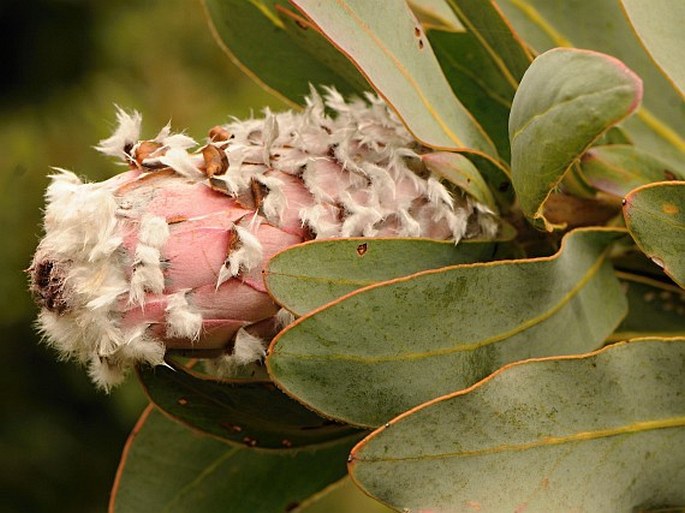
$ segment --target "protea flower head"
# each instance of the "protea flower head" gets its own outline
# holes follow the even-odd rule
[[[274,253],[310,238],[396,236],[460,240],[463,236],[493,236],[498,226],[490,210],[459,191],[450,191],[421,165],[420,154],[429,151],[416,142],[384,103],[373,95],[347,103],[335,90],[328,90],[324,100],[313,89],[303,112],[266,113],[263,118],[234,122],[211,129],[207,143],[195,152],[196,142],[184,134],[173,134],[167,124],[153,140],[140,140],[141,115],[119,111],[116,133],[96,146],[102,153],[122,159],[130,169],[101,183],[85,183],[71,172],[58,169],[46,193],[45,232],[30,267],[31,289],[41,309],[38,322],[46,340],[63,354],[87,364],[93,381],[106,388],[118,383],[132,363],[162,364],[166,350],[183,350],[214,357],[221,354],[222,362],[237,366],[261,359],[267,341],[279,330],[284,317],[265,290],[261,276],[262,267]]]

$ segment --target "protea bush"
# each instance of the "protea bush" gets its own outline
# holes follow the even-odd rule
[[[112,494],[111,512],[174,511],[287,512],[342,511],[464,512],[681,511],[685,504],[685,126],[683,55],[685,8],[675,3],[626,0],[541,1],[263,1],[203,0],[210,28],[227,52],[261,85],[292,104],[292,109],[210,128],[203,143],[168,127],[148,134],[137,111],[118,110],[118,129],[96,149],[123,162],[128,170],[100,183],[87,183],[72,172],[56,169],[46,195],[44,234],[29,270],[32,291],[41,309],[37,325],[62,356],[85,363],[94,382],[108,391],[134,369],[151,402],[127,443]],[[344,509],[352,487],[339,487],[347,473],[365,494]]]

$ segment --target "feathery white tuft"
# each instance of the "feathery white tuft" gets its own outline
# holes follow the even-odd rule
[[[173,338],[176,337],[189,339],[196,342],[199,338],[202,330],[202,315],[192,309],[187,299],[188,290],[183,290],[168,296],[167,302],[167,306],[165,310],[166,316],[166,335]]]
[[[237,365],[246,365],[261,360],[265,354],[265,343],[261,338],[247,332],[244,328],[240,328],[236,335],[232,357]]]
[[[128,158],[126,151],[127,146],[131,148],[139,140],[142,120],[142,116],[138,111],[134,111],[130,114],[116,105],[116,116],[118,125],[112,136],[99,142],[95,149],[106,155],[116,157],[125,160]]]

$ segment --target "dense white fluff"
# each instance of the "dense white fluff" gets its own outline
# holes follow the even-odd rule
[[[257,237],[247,228],[237,225],[234,227],[241,245],[237,250],[232,252],[228,257],[228,266],[233,276],[237,276],[240,271],[249,271],[259,266],[262,262],[263,251],[261,243]]]
[[[47,203],[45,215],[45,237],[41,242],[34,258],[34,266],[49,266],[48,276],[59,283],[59,289],[51,292],[65,305],[63,311],[54,312],[44,307],[38,317],[38,324],[46,340],[59,350],[64,357],[76,359],[88,365],[90,375],[96,383],[107,388],[119,382],[132,361],[160,362],[164,351],[160,343],[144,336],[146,325],[138,326],[136,333],[123,331],[119,324],[119,302],[132,291],[130,287],[138,282],[141,289],[154,289],[160,292],[163,288],[163,275],[160,284],[159,251],[168,236],[168,229],[163,219],[146,217],[141,222],[140,243],[135,255],[139,260],[140,273],[133,272],[132,283],[129,283],[126,273],[127,258],[123,249],[123,236],[127,219],[119,215],[122,208],[113,192],[114,184],[108,181],[97,184],[82,183],[72,172],[57,170],[47,191]]]
[[[287,198],[283,190],[283,182],[277,178],[264,176],[255,177],[257,181],[267,187],[269,192],[263,202],[262,209],[267,220],[277,225],[281,223],[288,205]]]
[[[74,174],[65,170],[57,169],[58,173],[50,176],[51,183],[46,192],[46,206],[44,220],[46,236],[42,243],[45,249],[60,254],[78,253],[79,257],[91,261],[108,256],[120,246],[122,239],[117,230],[117,221],[114,215],[118,208],[117,202],[105,184],[85,184]]]
[[[131,273],[129,297],[129,301],[142,307],[145,299],[146,292],[161,294],[164,289],[165,281],[161,264],[161,251],[169,236],[169,226],[163,217],[144,214],[139,221],[138,242],[135,250],[133,268]]]
[[[291,312],[285,309],[286,308],[281,308],[276,315],[276,323],[278,328],[281,329],[292,323],[295,319],[295,315]]]
[[[198,166],[200,159],[192,156],[184,149],[179,147],[175,147],[169,149],[164,155],[158,158],[159,162],[173,169],[178,173],[188,178],[195,179],[204,179],[205,175],[201,171]]]
[[[262,359],[265,353],[265,343],[261,338],[247,332],[244,328],[240,328],[236,334],[233,352],[233,358],[238,365],[246,365]]]
[[[166,336],[173,338],[183,338],[195,341],[199,339],[202,329],[202,315],[192,308],[187,299],[188,290],[183,290],[168,296],[167,301],[167,306],[165,310],[166,318]]]
[[[337,208],[329,204],[316,204],[311,206],[300,209],[299,216],[302,221],[303,226],[308,226],[320,238],[331,238],[340,236],[341,227],[337,217]]]

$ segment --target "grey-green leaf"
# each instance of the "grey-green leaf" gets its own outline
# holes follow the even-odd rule
[[[352,451],[351,476],[364,490],[400,511],[442,512],[473,511],[541,513],[581,511],[625,513],[685,505],[685,338],[673,339],[644,339],[616,344],[592,354],[576,357],[539,359],[510,365],[471,388],[436,400],[403,415],[372,434]]]
[[[521,78],[533,59],[532,54],[501,12],[491,0],[446,0],[449,5],[469,32],[475,36],[512,90],[516,90]]]
[[[621,230],[599,229],[577,229],[566,236],[558,254],[545,258],[462,265],[427,271],[370,286],[348,295],[300,319],[277,337],[270,347],[267,365],[270,374],[286,392],[324,415],[360,426],[377,426],[407,409],[440,395],[469,386],[506,363],[530,357],[585,352],[599,347],[625,315],[627,305],[611,267],[605,259],[610,243],[626,233]]]
[[[510,86],[474,36],[467,32],[454,32],[432,29],[427,31],[428,38],[443,71],[455,94],[478,121],[493,141],[501,157],[509,162],[510,153],[507,127],[509,112],[515,90]]]
[[[431,147],[479,153],[497,162],[497,153],[493,144],[480,126],[454,95],[442,72],[423,29],[404,0],[385,0],[381,2],[370,2],[363,0],[334,0],[327,2],[308,0],[293,0],[294,4],[313,21],[333,44],[349,57],[379,93],[396,111],[409,129],[419,141]]]
[[[550,230],[555,227],[543,216],[543,204],[571,166],[601,134],[626,117],[638,107],[642,92],[640,79],[619,61],[606,55],[584,50],[568,49],[555,49],[547,52],[536,59],[525,74],[514,98],[509,123],[509,128],[512,156],[512,180],[523,211],[533,222]]]
[[[354,440],[346,439],[318,449],[305,449],[282,452],[264,452],[228,445],[210,437],[199,435],[165,417],[157,410],[149,407],[144,413],[131,435],[124,451],[112,492],[109,513],[145,513],[163,511],[169,513],[214,513],[220,511],[229,511],[233,513],[281,513],[296,508],[298,504],[345,475],[345,459]]]
[[[313,27],[307,27],[306,23],[298,23],[291,16],[298,16],[283,0],[202,0],[212,30],[219,44],[229,55],[251,78],[271,92],[295,104],[303,104],[305,96],[310,93],[310,84],[335,86],[342,94],[360,94],[369,88],[364,79]]]
[[[464,27],[448,5],[445,0],[408,0],[408,4],[423,26],[441,30],[456,31],[463,31]]]
[[[624,200],[623,212],[627,227],[640,249],[681,287],[685,289],[685,181],[680,181],[652,183],[638,188],[629,193]]]
[[[685,337],[685,292],[670,284],[657,280],[638,275],[620,272],[619,275],[622,286],[626,291],[628,302],[628,313],[618,328],[609,338],[613,341],[624,340],[632,338],[649,336],[668,337]]]
[[[433,269],[451,265],[490,260],[495,254],[499,243],[491,241],[462,241],[456,245],[452,242],[426,239],[383,239],[351,238],[309,242],[289,248],[272,257],[264,274],[266,287],[277,302],[297,315],[303,315],[350,292],[372,284],[411,274],[428,269]]]
[[[661,181],[682,177],[676,172],[670,169],[668,164],[656,157],[634,146],[619,144],[614,144],[603,146],[596,146],[587,151],[580,160],[580,169],[582,176],[587,183],[598,190],[617,196],[622,197],[635,188],[652,182]]]
[[[638,36],[649,53],[666,75],[678,89],[685,98],[685,60],[682,53],[685,43],[685,32],[682,27],[685,22],[685,2],[670,0],[651,0],[647,3],[643,0],[621,0],[628,17]]]
[[[621,124],[637,145],[667,161],[672,168],[685,172],[685,103],[673,86],[662,74],[639,42],[633,29],[622,11],[619,0],[588,0],[566,1],[534,0],[497,0],[497,3],[516,30],[538,52],[561,46],[574,46],[598,51],[617,57],[638,74],[646,84],[644,102],[639,111]],[[652,6],[648,0],[645,4]]]
[[[359,433],[355,429],[323,419],[279,391],[271,382],[255,380],[222,380],[196,374],[175,365],[171,369],[160,366],[153,369],[146,367],[138,370],[138,375],[151,401],[169,416],[187,426],[225,441],[243,446],[265,449],[288,449],[321,444]]]

